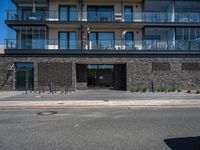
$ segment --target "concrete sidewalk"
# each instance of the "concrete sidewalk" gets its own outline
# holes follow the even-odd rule
[[[25,92],[19,91],[0,91],[0,99],[2,99],[12,97],[23,94]]]
[[[103,101],[98,100],[94,101],[0,101],[0,109],[77,109],[82,109],[87,108],[85,109],[92,108],[124,108],[143,107],[200,107],[200,100],[160,100],[162,101],[156,100],[146,100],[118,101]]]

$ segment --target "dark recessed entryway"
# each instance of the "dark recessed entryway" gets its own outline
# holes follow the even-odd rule
[[[118,90],[126,90],[126,65],[124,64],[78,64],[76,65],[77,75],[77,83],[78,87],[80,84],[81,86],[86,85],[88,89],[89,88],[104,88]]]
[[[15,84],[16,90],[26,90],[26,89],[28,90],[33,89],[34,73],[34,64],[32,63],[15,63],[16,72],[15,77],[16,75],[16,80]]]

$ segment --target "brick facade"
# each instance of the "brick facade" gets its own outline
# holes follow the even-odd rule
[[[124,85],[128,91],[133,87],[138,87],[136,86],[145,87],[149,87],[149,85],[152,81],[154,83],[154,87],[160,87],[164,86],[171,87],[175,87],[181,89],[200,89],[200,70],[194,69],[196,70],[182,70],[182,64],[187,62],[191,63],[200,63],[200,59],[198,58],[165,58],[122,58],[113,57],[112,59],[108,58],[98,57],[42,57],[22,57],[8,56],[10,57],[4,55],[0,57],[0,86],[1,90],[13,90],[13,84],[14,80],[13,79],[14,75],[11,70],[9,72],[9,68],[16,62],[33,62],[35,67],[34,68],[34,87],[37,88],[38,86],[38,64],[41,63],[72,63],[71,73],[72,77],[71,81],[72,89],[86,89],[88,85],[84,82],[77,83],[76,73],[77,71],[76,64],[126,64],[126,73],[123,74],[126,75],[126,85]],[[170,63],[170,70],[152,70],[152,63]],[[117,84],[117,80],[115,83]],[[120,78],[116,79],[119,80]]]

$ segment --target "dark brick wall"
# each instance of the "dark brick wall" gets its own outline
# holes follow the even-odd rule
[[[61,63],[72,63],[72,72],[71,70],[72,78],[72,89],[78,89],[78,84],[86,87],[86,84],[83,82],[77,84],[76,79],[76,64],[126,64],[126,84],[127,90],[132,89],[130,88],[139,84],[143,86],[148,86],[149,82],[153,82],[155,87],[159,87],[163,84],[166,84],[168,87],[177,86],[181,89],[200,89],[200,70],[182,70],[182,63],[190,62],[193,63],[200,63],[200,58],[118,58],[114,57],[110,58],[106,58],[100,57],[101,58],[89,57],[82,57],[78,58],[72,57],[14,57],[10,57],[0,56],[0,86],[5,85],[0,90],[12,90],[13,82],[13,77],[12,72],[8,73],[8,67],[17,62],[33,62],[35,67],[34,74],[34,87],[38,88],[38,63],[50,63],[54,62]],[[152,63],[156,62],[161,63],[170,63],[170,70],[162,71],[164,70],[152,71]]]
[[[46,62],[44,63],[38,63],[38,83],[40,86],[44,86],[48,85],[52,83],[57,85],[58,86],[64,86],[71,87],[72,83],[72,63],[62,63],[54,62],[56,63],[50,62],[52,63]]]

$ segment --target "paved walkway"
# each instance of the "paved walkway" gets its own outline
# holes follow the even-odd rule
[[[124,107],[122,108],[137,107],[200,107],[200,95],[195,94],[177,93],[145,93],[139,94],[141,93],[134,94],[129,92],[123,91],[101,90],[86,90],[84,91],[78,91],[66,94],[57,93],[53,95],[48,93],[38,94],[31,94],[19,93],[16,95],[9,97],[0,99],[0,109],[7,109],[14,108],[12,109],[25,108],[23,109],[29,108],[33,109],[40,108],[79,108],[115,108],[115,107],[119,108]]]
[[[127,91],[123,91],[111,90],[102,89],[100,90],[84,90],[68,93],[66,94],[58,92],[58,93],[52,95],[51,93],[45,92],[47,93],[37,94],[32,93],[26,94],[25,93],[25,92],[21,93],[17,93],[19,94],[15,96],[11,94],[11,96],[6,98],[1,98],[0,101],[114,101],[112,100],[117,101],[138,100],[200,100],[200,95],[196,94],[178,93],[132,93]]]
[[[23,94],[25,92],[15,91],[0,91],[0,100],[6,98],[12,97]]]

